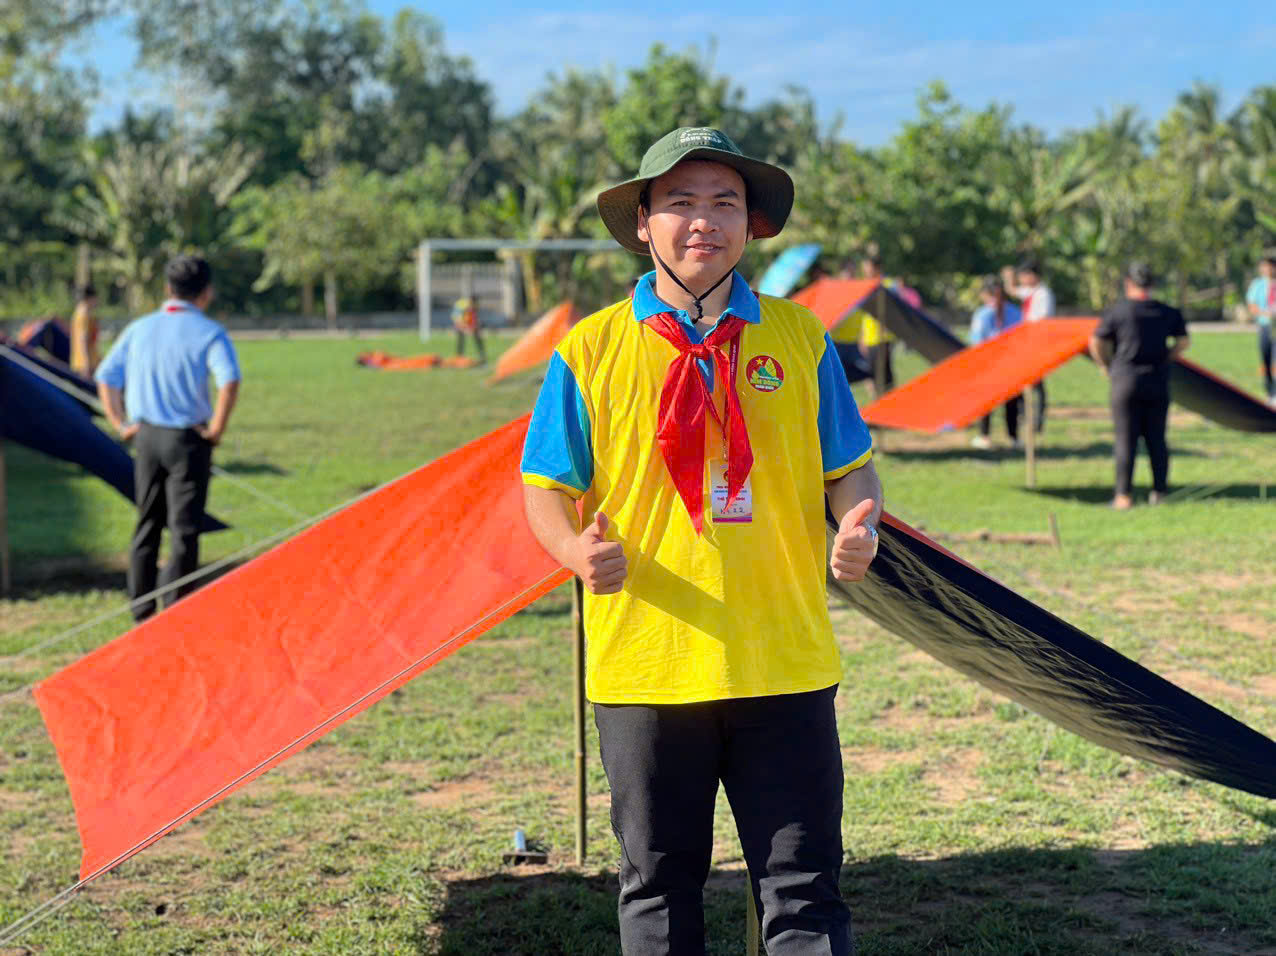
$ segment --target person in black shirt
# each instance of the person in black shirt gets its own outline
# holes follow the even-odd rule
[[[1111,394],[1110,400],[1115,429],[1115,493],[1111,506],[1122,511],[1132,506],[1132,474],[1139,436],[1144,437],[1153,473],[1153,487],[1148,504],[1157,504],[1168,490],[1169,451],[1166,436],[1169,401],[1170,362],[1188,347],[1190,340],[1181,312],[1151,297],[1153,278],[1150,268],[1143,264],[1131,265],[1124,280],[1126,299],[1106,310],[1088,345],[1091,355],[1110,380]]]

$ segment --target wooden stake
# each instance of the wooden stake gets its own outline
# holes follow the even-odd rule
[[[576,828],[576,862],[578,866],[583,865],[586,857],[587,788],[586,783],[586,738],[585,657],[585,636],[583,616],[583,582],[577,577],[574,581],[573,600],[573,618],[574,628],[573,651],[573,704],[575,724],[575,764],[577,815]]]
[[[1035,488],[1036,476],[1036,430],[1035,426],[1036,410],[1036,396],[1033,386],[1029,385],[1023,392],[1025,427],[1025,447],[1026,487],[1030,489]]]
[[[752,883],[751,875],[746,868],[747,915],[746,940],[746,956],[759,956],[760,950],[760,925]]]
[[[7,530],[7,502],[6,469],[3,438],[0,438],[0,595],[9,595],[11,588],[10,551]]]
[[[1055,547],[1061,549],[1062,545],[1056,513],[1049,513],[1048,520],[1051,535]]]

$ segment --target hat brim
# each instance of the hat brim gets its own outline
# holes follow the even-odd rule
[[[637,237],[639,201],[647,185],[682,162],[695,159],[715,161],[731,167],[739,173],[746,183],[749,220],[752,239],[775,237],[782,230],[791,211],[794,199],[794,186],[789,174],[779,167],[723,150],[707,147],[697,147],[679,156],[662,169],[656,170],[650,175],[630,180],[605,190],[598,195],[597,204],[600,216],[612,235],[622,247],[637,254],[650,255],[649,247]]]

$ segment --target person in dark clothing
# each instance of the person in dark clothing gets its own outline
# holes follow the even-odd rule
[[[1138,438],[1144,439],[1152,467],[1153,485],[1148,504],[1159,503],[1168,490],[1169,451],[1166,436],[1170,389],[1170,363],[1189,346],[1190,338],[1180,311],[1151,297],[1153,278],[1150,268],[1138,262],[1130,267],[1124,280],[1126,299],[1105,311],[1100,324],[1089,340],[1089,353],[1111,381],[1110,400],[1115,430],[1115,493],[1111,505],[1120,511],[1133,507],[1132,478]]]
[[[198,536],[202,525],[211,471],[212,449],[222,439],[237,399],[241,375],[235,351],[226,330],[204,314],[214,296],[211,267],[202,259],[180,255],[166,269],[168,299],[159,310],[129,324],[96,371],[99,395],[109,421],[123,439],[135,442],[135,492],[139,518],[130,547],[128,586],[134,618],[140,622],[156,612],[155,592],[191,575],[199,566]],[[171,559],[157,579],[157,562],[163,528],[170,531]],[[166,606],[193,588],[188,581],[161,596]],[[218,387],[215,410],[210,403],[208,386],[210,372]]]

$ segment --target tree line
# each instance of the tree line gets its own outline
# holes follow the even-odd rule
[[[957,102],[938,81],[920,92],[916,111],[883,146],[856,145],[853,120],[820,124],[810,93],[794,86],[775,99],[749,106],[741,84],[699,51],[652,46],[643,64],[623,72],[574,70],[547,76],[514,116],[498,116],[490,86],[466,56],[450,50],[437,20],[409,8],[386,20],[344,0],[12,0],[0,11],[0,319],[67,310],[69,286],[89,275],[117,311],[135,313],[157,298],[163,261],[177,252],[200,251],[217,263],[221,305],[230,312],[316,312],[319,297],[350,310],[412,307],[415,244],[423,237],[475,236],[516,238],[605,237],[593,200],[600,188],[633,174],[647,145],[677,125],[710,125],[726,129],[746,152],[784,165],[796,180],[798,201],[783,236],[749,252],[745,273],[754,275],[785,245],[818,240],[829,269],[875,245],[890,272],[902,275],[932,302],[965,305],[979,276],[1030,254],[1041,260],[1061,302],[1088,311],[1111,299],[1128,260],[1144,259],[1166,280],[1166,298],[1187,306],[1221,309],[1276,234],[1276,86],[1258,87],[1228,113],[1216,88],[1196,84],[1153,124],[1131,107],[1097,115],[1092,126],[1052,137],[998,103],[975,109]],[[143,67],[168,85],[172,108],[127,111],[109,129],[88,129],[96,79],[78,66],[91,26],[110,16],[128,16]],[[571,294],[586,308],[612,299],[643,263],[618,255],[523,255],[520,262],[532,309]]]

